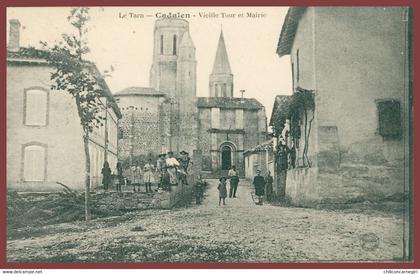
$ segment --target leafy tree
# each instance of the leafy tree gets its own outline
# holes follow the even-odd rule
[[[51,75],[52,84],[50,89],[65,92],[71,94],[75,102],[83,131],[83,138],[85,157],[85,220],[87,221],[91,219],[90,208],[90,170],[89,137],[95,127],[103,126],[104,115],[102,117],[103,107],[100,98],[106,95],[103,78],[97,70],[94,64],[84,59],[85,55],[89,50],[86,34],[88,33],[88,23],[90,19],[89,12],[89,8],[85,7],[72,8],[67,19],[75,29],[75,33],[62,34],[63,41],[56,45],[49,47],[44,41],[45,58],[55,69]]]

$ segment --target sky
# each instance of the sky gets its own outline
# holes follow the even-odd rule
[[[282,25],[287,12],[287,7],[124,7],[95,7],[90,10],[91,19],[89,23],[88,41],[91,51],[87,58],[96,63],[100,71],[108,70],[112,66],[114,70],[111,77],[107,77],[106,81],[113,93],[131,86],[149,87],[149,71],[152,63],[153,45],[153,29],[156,18],[164,14],[175,13],[189,14],[190,33],[196,48],[197,70],[197,96],[209,96],[208,83],[216,52],[217,42],[222,28],[232,70],[234,77],[234,97],[241,97],[239,90],[245,90],[244,97],[257,99],[264,105],[269,119],[275,96],[283,94],[291,94],[292,90],[290,60],[288,56],[279,58],[276,52],[276,48]],[[73,29],[67,21],[70,8],[31,7],[29,8],[8,8],[7,13],[8,19],[19,19],[22,25],[20,38],[21,46],[29,46],[40,47],[39,41],[54,43],[61,40],[61,34],[71,32]],[[261,15],[257,17],[247,17],[248,12]],[[224,13],[231,16],[222,17]]]

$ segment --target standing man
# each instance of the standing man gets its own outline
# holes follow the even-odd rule
[[[230,185],[229,198],[236,198],[236,192],[238,187],[239,179],[238,172],[236,171],[236,167],[234,164],[230,170],[229,169],[228,176],[230,180]]]

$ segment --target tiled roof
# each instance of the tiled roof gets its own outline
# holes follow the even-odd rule
[[[153,88],[147,87],[138,87],[132,86],[134,87],[129,87],[115,93],[114,95],[117,96],[130,96],[140,95],[159,96],[164,96],[165,94],[159,91],[157,91]]]
[[[28,62],[32,63],[36,62],[41,63],[48,63],[45,59],[46,52],[43,50],[32,48],[28,48],[22,47],[17,51],[13,51],[7,50],[7,61],[10,62]]]
[[[245,155],[250,154],[255,152],[268,151],[273,151],[273,139],[271,139],[269,140],[264,142],[252,148],[245,151],[244,153]]]
[[[19,51],[7,51],[7,62],[14,63],[22,63],[26,64],[29,63],[38,65],[43,65],[48,64],[47,60],[45,59],[46,51],[40,49],[20,47]],[[86,66],[91,72],[98,80],[98,83],[105,92],[102,96],[106,96],[109,100],[108,104],[112,107],[118,118],[122,117],[121,113],[109,88],[106,82],[96,66],[93,62],[86,61]]]
[[[295,36],[299,21],[306,10],[306,7],[290,7],[283,24],[282,28],[277,47],[277,53],[280,57],[289,54],[291,50]]]
[[[270,126],[274,126],[276,122],[276,120],[284,118],[282,116],[286,115],[289,111],[288,106],[290,102],[291,98],[291,95],[277,95],[275,98],[271,116],[269,123]]]
[[[253,109],[257,110],[263,108],[263,105],[254,98],[246,98],[226,97],[197,97],[197,108],[210,108],[215,107],[222,108],[245,109]]]

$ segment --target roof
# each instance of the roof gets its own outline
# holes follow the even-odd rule
[[[223,31],[221,31],[220,35],[214,63],[212,73],[210,74],[232,74],[230,65],[227,52],[223,34]]]
[[[186,31],[183,35],[180,44],[180,48],[195,48],[194,44],[190,35],[188,31]]]
[[[45,58],[45,51],[43,50],[32,48],[21,47],[20,46],[19,51],[13,51],[7,50],[7,62],[10,63],[22,63],[41,64],[48,64],[47,60]]]
[[[7,51],[7,62],[10,63],[23,64],[44,65],[49,65],[48,61],[45,58],[46,51],[39,49],[22,47],[17,51]],[[109,88],[106,82],[96,66],[93,62],[86,61],[86,66],[94,76],[97,79],[98,83],[104,92],[103,96],[107,97],[110,101],[108,102],[109,106],[113,109],[118,118],[122,118],[122,115],[115,101],[114,97]]]
[[[245,109],[253,109],[257,110],[263,108],[263,106],[260,102],[253,98],[246,98],[226,97],[197,97],[197,108],[211,108],[215,107],[220,108]]]
[[[276,122],[276,120],[281,118],[280,116],[280,112],[283,113],[288,113],[288,109],[286,109],[291,99],[291,95],[277,95],[275,98],[273,107],[270,120],[269,122],[269,126],[274,126]]]
[[[277,54],[281,57],[290,54],[293,43],[298,25],[301,18],[306,10],[306,7],[290,7],[283,24],[282,28],[277,47]]]
[[[257,152],[266,151],[273,151],[273,139],[271,139],[269,140],[264,142],[250,149],[249,149],[244,152],[245,155],[250,154]]]
[[[150,96],[165,96],[165,94],[159,91],[157,91],[153,88],[147,87],[137,87],[133,86],[124,89],[115,93],[114,96],[145,96],[143,95]]]

